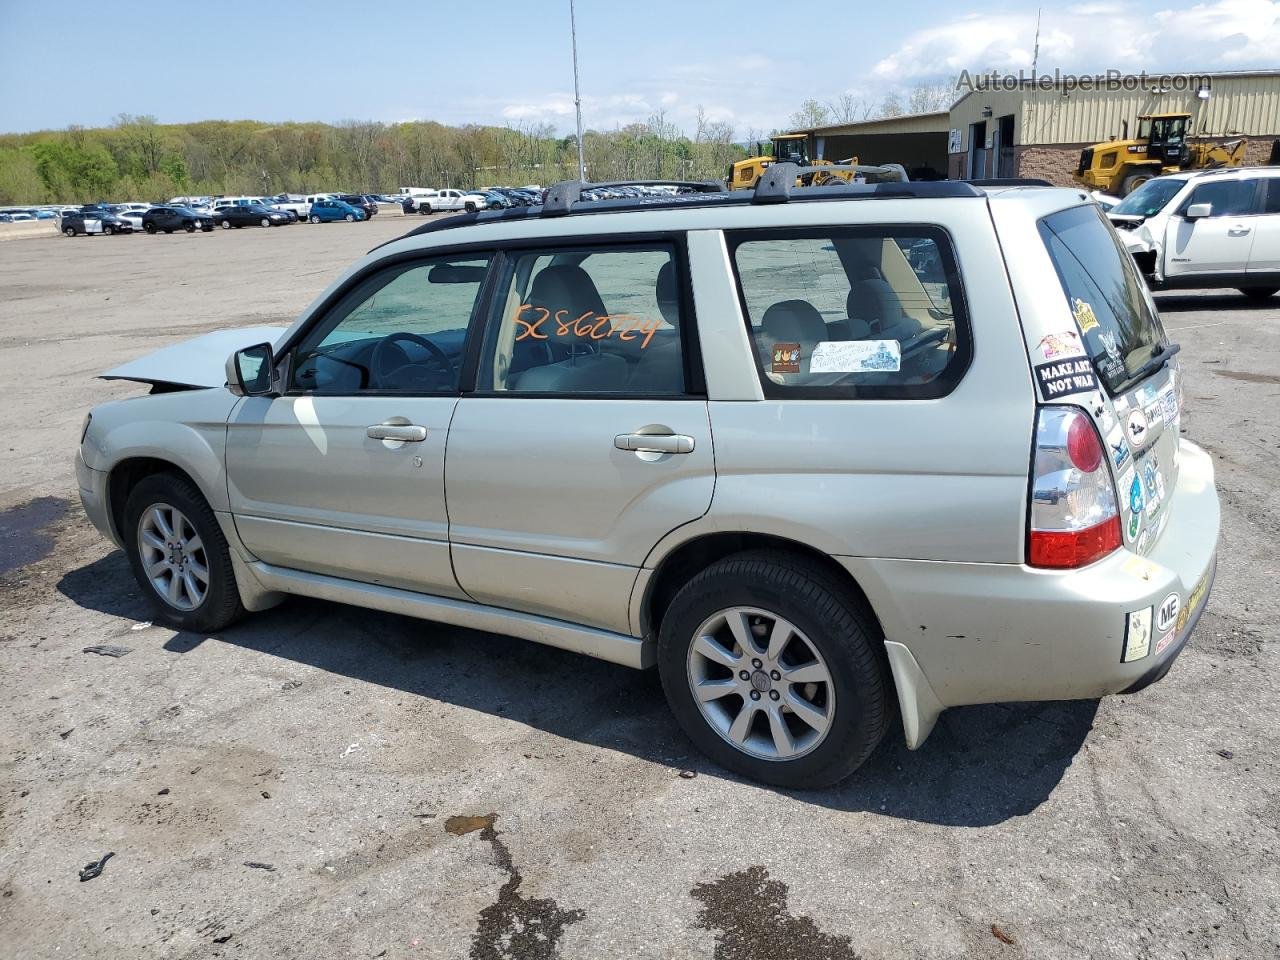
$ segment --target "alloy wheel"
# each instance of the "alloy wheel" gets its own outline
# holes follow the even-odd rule
[[[836,704],[831,673],[820,652],[801,630],[781,616],[759,608],[735,607],[711,615],[696,631],[687,659],[687,677],[695,702],[705,721],[733,747],[751,756],[767,760],[792,760],[813,751],[822,741],[831,727]]]
[[[204,602],[210,587],[209,559],[201,538],[189,520],[180,510],[166,503],[154,503],[141,514],[138,527],[137,547],[145,575],[161,598],[173,608],[183,611],[194,610]]]

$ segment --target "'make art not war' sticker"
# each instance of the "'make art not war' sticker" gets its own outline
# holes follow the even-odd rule
[[[1092,364],[1088,358],[1079,358],[1035,365],[1034,370],[1044,398],[1049,399],[1091,391],[1097,389],[1097,383]]]

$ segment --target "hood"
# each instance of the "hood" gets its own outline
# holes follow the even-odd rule
[[[242,348],[265,342],[276,343],[287,328],[274,326],[259,326],[212,332],[162,349],[133,360],[100,374],[100,378],[108,380],[129,380],[145,383],[178,387],[201,388],[221,387],[226,383],[225,364],[231,353]]]

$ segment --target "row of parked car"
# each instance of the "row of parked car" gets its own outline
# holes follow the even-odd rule
[[[322,193],[306,196],[281,195],[274,197],[252,197],[246,196],[211,198],[176,197],[167,203],[95,203],[61,211],[61,230],[68,237],[97,234],[116,235],[141,231],[151,234],[161,233],[211,231],[216,227],[231,229],[249,226],[270,227],[302,222],[318,223],[341,221],[354,222],[366,220],[377,214],[379,202],[387,202],[379,195]]]

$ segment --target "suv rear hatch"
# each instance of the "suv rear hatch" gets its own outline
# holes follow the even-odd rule
[[[1037,225],[1066,297],[1069,315],[1063,317],[1062,333],[1046,335],[1037,345],[1031,345],[1035,379],[1043,402],[1076,404],[1089,412],[1101,436],[1116,484],[1124,541],[1133,552],[1147,554],[1168,522],[1167,502],[1177,482],[1181,398],[1176,346],[1168,341],[1150,295],[1131,258],[1094,204],[1067,208],[1042,218]]]

